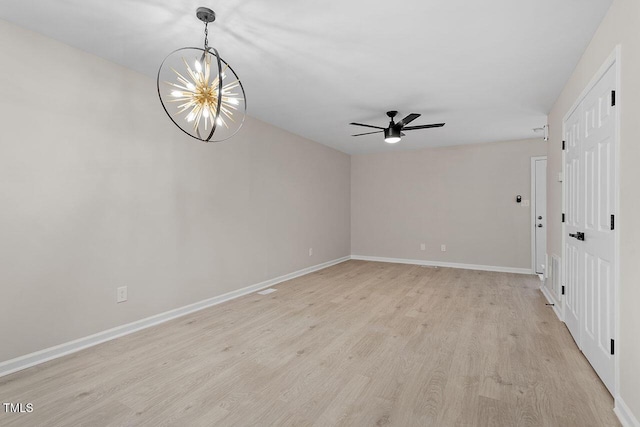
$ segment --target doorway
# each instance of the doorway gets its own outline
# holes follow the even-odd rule
[[[547,269],[546,260],[546,205],[547,201],[546,194],[546,180],[547,156],[531,157],[531,225],[532,229],[531,233],[532,247],[531,245],[532,259],[532,270],[537,274],[545,274]]]

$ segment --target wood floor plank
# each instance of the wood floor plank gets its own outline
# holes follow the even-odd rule
[[[62,426],[69,425],[116,426],[152,425],[157,426],[245,426],[249,425],[312,426],[620,426],[612,411],[613,400],[575,345],[564,324],[559,322],[539,291],[540,282],[536,276],[356,261],[350,261],[277,285],[278,292],[267,295],[248,295],[14,374],[0,379],[0,401],[33,403],[33,414],[0,414],[0,426]]]

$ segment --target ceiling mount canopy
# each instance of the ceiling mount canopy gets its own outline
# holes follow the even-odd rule
[[[206,24],[210,23],[215,21],[216,17],[215,12],[212,10],[208,8],[204,7],[199,7],[196,12],[196,14],[197,18]]]
[[[221,57],[216,49],[208,45],[208,24],[215,21],[217,15],[210,8],[201,7],[196,10],[196,17],[204,23],[204,48],[187,47],[175,50],[163,60],[157,75],[157,89],[162,106],[169,117],[183,132],[196,139],[207,142],[219,142],[230,138],[238,132],[244,122],[246,111],[246,98],[242,83],[232,67]]]

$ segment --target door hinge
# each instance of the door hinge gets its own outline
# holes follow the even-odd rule
[[[564,295],[565,295],[565,287],[566,286],[562,285],[561,290],[561,294]]]
[[[562,150],[565,150],[566,148],[566,141],[563,140],[562,143]]]
[[[611,218],[610,229],[613,230],[615,229],[615,215],[613,214],[611,214]]]
[[[565,221],[565,213],[562,213],[562,223],[566,222]]]
[[[611,106],[615,106],[616,104],[616,92],[617,91],[613,90],[611,92]]]
[[[610,350],[611,355],[614,355],[615,346],[615,342],[614,339],[611,339],[610,342],[611,347]]]

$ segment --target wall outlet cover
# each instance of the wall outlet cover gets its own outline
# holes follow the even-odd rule
[[[420,245],[420,249],[421,251],[425,251],[426,249],[426,245],[425,243],[421,243]]]
[[[117,303],[121,303],[127,301],[127,286],[117,287]]]

